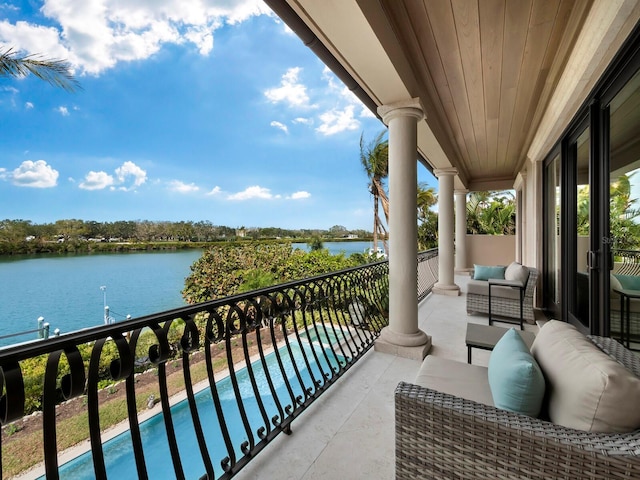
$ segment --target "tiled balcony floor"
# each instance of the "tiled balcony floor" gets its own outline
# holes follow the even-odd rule
[[[418,372],[420,362],[377,352],[372,350],[292,424],[293,433],[289,436],[281,435],[259,454],[236,478],[245,479],[394,479],[394,389],[400,381],[412,381]],[[431,336],[433,345],[430,354],[466,362],[468,353],[465,344],[466,323],[471,322],[487,324],[487,316],[466,314],[466,286],[469,276],[456,276],[455,280],[461,289],[461,295],[457,297],[430,295],[419,305],[419,324],[421,329]],[[473,364],[487,365],[490,352],[473,349]],[[536,331],[538,326],[526,325],[524,329]]]

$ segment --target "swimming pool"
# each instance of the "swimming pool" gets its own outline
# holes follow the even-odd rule
[[[173,478],[174,472],[162,413],[140,423],[141,434],[149,477],[154,479]],[[205,473],[187,401],[184,400],[173,406],[171,412],[182,463],[186,478],[198,479]],[[220,463],[227,453],[212,398],[210,389],[206,388],[196,395],[196,401],[208,448],[217,476],[223,473]],[[137,474],[130,435],[128,430],[103,444],[107,474],[109,478],[136,478]],[[216,383],[227,426],[238,459],[243,456],[240,450],[241,442],[248,440],[240,415],[230,378],[226,377]],[[293,360],[298,368],[306,386],[312,386],[311,378],[303,358],[303,348],[307,355],[314,378],[322,378],[320,368],[326,373],[330,368],[318,345],[291,343]],[[252,432],[264,425],[246,368],[237,371],[237,380]],[[95,478],[91,452],[88,452],[59,467],[60,478],[71,478],[75,480],[90,480]],[[292,403],[274,352],[265,357],[270,376],[283,407]],[[269,418],[279,413],[271,395],[264,370],[260,362],[255,362],[252,366],[264,406]],[[296,378],[294,367],[286,347],[278,350],[285,366],[285,372],[296,395],[302,395],[302,389]],[[340,360],[327,350],[330,366],[335,367]],[[312,347],[320,360],[319,367],[313,360]]]
[[[335,345],[346,340],[347,338],[345,331],[339,328],[333,329],[330,325],[325,327],[319,325],[314,328],[309,327],[308,332],[303,330],[298,334],[303,338],[313,343],[321,343],[325,345]]]

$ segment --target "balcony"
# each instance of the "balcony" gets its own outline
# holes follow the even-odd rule
[[[57,478],[59,466],[85,452],[92,452],[91,469],[96,478],[106,478],[109,460],[103,444],[123,431],[130,440],[131,463],[139,478],[155,478],[147,473],[149,448],[140,434],[141,421],[157,412],[162,416],[166,467],[170,478],[193,478],[183,467],[193,462],[204,465],[197,476],[208,474],[210,478],[277,478],[286,473],[286,478],[358,478],[370,470],[370,478],[391,478],[394,466],[393,415],[393,391],[398,382],[414,378],[419,362],[376,352],[371,347],[386,321],[375,307],[386,297],[387,261],[239,295],[110,326],[99,327],[53,339],[5,349],[0,354],[5,392],[3,399],[3,425],[22,418],[25,410],[25,360],[44,354],[48,366],[40,387],[42,394],[42,434],[45,462],[17,478]],[[332,348],[301,350],[295,375],[287,381],[288,398],[277,404],[277,411],[257,428],[241,414],[247,440],[235,443],[231,434],[223,435],[227,455],[210,454],[204,438],[209,430],[204,419],[200,427],[201,408],[191,407],[197,388],[211,389],[213,397],[207,408],[211,411],[219,409],[219,397],[209,378],[219,382],[224,376],[232,380],[238,410],[250,410],[237,383],[238,365],[256,361],[264,363],[268,353],[288,349],[278,355],[284,360],[304,337],[331,335],[330,329],[342,340],[339,347],[331,340]],[[418,256],[418,296],[421,327],[435,338],[432,354],[465,359],[464,331],[467,320],[463,298],[428,295],[437,278],[437,251],[429,251]],[[107,366],[108,373],[127,393],[128,420],[110,429],[102,429],[98,381],[101,359],[110,341],[118,357]],[[90,440],[63,451],[56,441],[62,427],[56,418],[55,401],[60,398],[81,400],[88,414]],[[132,400],[137,392],[134,368],[140,358],[136,345],[145,331],[155,338],[148,350],[149,361],[156,367],[160,400],[146,409]],[[208,376],[197,386],[191,378],[190,354],[203,344],[213,352],[226,349],[226,372],[215,370],[213,358],[207,357]],[[190,415],[186,417],[198,442],[187,453],[179,448],[170,406],[182,399],[188,400]],[[177,368],[171,358],[171,324],[178,321],[185,392],[171,397],[165,381],[170,368]],[[261,410],[267,402],[266,396],[257,395]],[[3,446],[3,465],[7,464],[6,442]],[[243,347],[229,354],[232,343]],[[305,366],[312,372],[309,379],[302,371]],[[314,356],[320,368],[309,366]],[[480,351],[476,361],[484,361]],[[80,346],[89,344],[88,353]],[[221,421],[221,428],[232,427]],[[457,278],[463,286],[465,277]],[[256,381],[250,387],[257,391]]]
[[[395,433],[394,390],[400,381],[412,381],[418,372],[420,362],[377,352],[372,350],[344,377],[340,380],[329,394],[305,413],[305,419],[295,426],[292,437],[281,437],[236,477],[243,479],[272,478],[304,479],[343,478],[392,479],[395,475]],[[467,315],[465,296],[447,296],[430,294],[419,304],[419,324],[421,329],[433,337],[433,344],[430,354],[466,362],[465,334],[467,322],[486,323],[486,316]],[[487,365],[490,351],[473,349],[473,364]],[[464,293],[469,275],[456,275],[454,279]],[[536,326],[526,325],[524,329],[536,331]]]
[[[308,397],[316,397],[314,402],[298,401],[299,407],[303,404],[307,407],[285,415],[281,420],[286,435],[274,434],[278,428],[273,428],[268,442],[252,452],[253,459],[236,459],[236,465],[225,474],[219,466],[219,459],[212,459],[215,478],[289,478],[293,479],[330,478],[394,478],[394,389],[400,381],[411,381],[417,372],[421,362],[378,352],[371,348],[364,348],[360,358],[329,381],[330,386],[321,396],[309,393]],[[422,292],[419,307],[420,328],[433,337],[433,346],[430,354],[465,361],[467,353],[464,340],[467,322],[486,322],[485,316],[467,316],[464,295],[457,297],[428,294],[435,280],[437,257],[434,253],[419,262],[419,285]],[[165,398],[152,409],[139,414],[139,421],[163,410],[163,405],[173,404],[193,394],[188,391],[170,398]],[[92,448],[89,441],[57,454],[57,461],[59,465]],[[99,439],[103,443],[130,428],[129,422],[125,422],[100,434]],[[474,349],[473,358],[475,364],[487,364],[490,352]],[[17,478],[36,478],[46,472],[42,465]],[[458,275],[454,278],[464,293],[469,276]],[[189,458],[182,456],[182,463],[189,462]],[[5,367],[5,382],[10,378]],[[193,452],[194,457],[200,457],[200,452]],[[372,342],[366,341],[364,345],[372,346]],[[377,268],[387,265],[383,261]]]

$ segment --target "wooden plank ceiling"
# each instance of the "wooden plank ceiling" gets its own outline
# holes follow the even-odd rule
[[[435,111],[427,112],[427,123],[439,122],[433,130],[443,132],[440,142],[450,142],[451,149],[457,158],[451,160],[469,187],[513,180],[526,159],[526,154],[545,108],[562,73],[574,43],[591,5],[591,0],[379,0],[396,38],[380,40],[398,42],[406,55],[419,89],[418,93]]]

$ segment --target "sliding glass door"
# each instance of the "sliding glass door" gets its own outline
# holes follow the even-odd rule
[[[604,297],[608,310],[609,327],[611,335],[617,338],[620,334],[620,299],[614,288],[623,288],[631,290],[640,290],[640,72],[637,72],[613,98],[605,108],[605,125],[608,132],[609,181],[608,196],[608,234],[605,238],[608,251],[608,284]],[[631,302],[630,327],[633,339],[640,340],[640,304],[635,300]]]
[[[596,272],[593,263],[593,251],[591,247],[591,234],[596,232],[592,223],[592,197],[596,192],[597,188],[592,188],[591,181],[593,177],[592,173],[591,136],[589,126],[583,124],[576,133],[569,137],[566,151],[567,163],[567,177],[573,186],[567,193],[568,206],[566,210],[567,224],[566,234],[568,250],[566,258],[566,271],[569,272],[567,289],[567,309],[569,321],[585,333],[590,333],[590,312],[595,308],[594,299],[590,294]]]
[[[545,207],[545,223],[547,227],[545,232],[544,253],[543,257],[545,262],[544,269],[545,274],[543,283],[544,289],[543,297],[546,302],[546,307],[550,315],[554,318],[561,318],[561,298],[562,294],[561,285],[561,202],[562,195],[561,170],[561,158],[558,152],[545,167],[545,193],[544,197]]]

